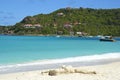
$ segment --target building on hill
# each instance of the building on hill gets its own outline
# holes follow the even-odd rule
[[[27,28],[36,28],[32,26],[34,25],[30,24],[25,24],[24,27]]]
[[[82,23],[78,22],[74,22],[74,25],[80,25]]]
[[[59,35],[63,35],[63,31],[57,31],[58,36]]]
[[[70,36],[74,36],[75,33],[72,31],[70,31]]]
[[[73,26],[71,24],[67,23],[65,25],[64,23],[64,28],[72,28]]]
[[[38,28],[43,27],[39,24],[33,24],[35,25],[29,24],[25,24],[24,27],[27,28]]]
[[[75,33],[79,36],[87,36],[88,34],[89,33],[81,32],[77,32]]]
[[[57,25],[57,23],[54,23],[53,26],[56,27]]]
[[[61,12],[56,14],[58,15],[56,16],[63,16],[65,14]]]
[[[14,32],[12,31],[8,31],[9,34],[14,34]]]
[[[40,28],[43,27],[39,24],[34,24],[33,26],[36,28]]]

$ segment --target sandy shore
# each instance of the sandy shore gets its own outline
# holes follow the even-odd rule
[[[95,74],[89,74],[77,73],[61,74],[54,76],[50,76],[47,74],[43,74],[40,72],[44,72],[49,70],[42,71],[36,70],[38,71],[21,72],[17,73],[3,74],[0,75],[0,80],[120,80],[120,62],[113,62],[115,63],[111,63],[102,65],[91,66],[81,67],[74,68],[77,69],[84,71],[94,71],[97,73]]]

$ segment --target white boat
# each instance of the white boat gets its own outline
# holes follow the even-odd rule
[[[111,37],[113,36],[105,36],[103,37],[102,38],[101,36],[100,41],[106,41],[111,42],[115,42],[116,40]]]
[[[59,35],[55,36],[59,38],[60,36]]]

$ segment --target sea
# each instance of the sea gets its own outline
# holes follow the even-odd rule
[[[29,71],[36,70],[40,70],[52,68],[56,68],[62,65],[82,66],[93,65],[107,63],[116,61],[120,61],[120,38],[115,38],[116,40],[116,42],[105,42],[99,41],[99,37],[83,37],[65,36],[16,36],[0,35],[0,74],[12,73],[17,72]]]

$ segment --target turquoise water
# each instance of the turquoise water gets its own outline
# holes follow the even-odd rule
[[[26,71],[37,70],[57,68],[62,65],[73,65],[71,66],[91,65],[102,63],[115,61],[120,59],[120,38],[116,38],[117,42],[101,42],[100,43],[99,38],[95,37],[92,38],[88,37],[65,37],[47,36],[7,36],[1,35],[0,38],[0,74],[10,73],[17,72]]]
[[[15,64],[19,63],[30,62],[39,60],[54,59],[58,59],[72,57],[87,56],[94,55],[98,55],[111,53],[115,53],[120,54],[120,40],[118,37],[117,42],[101,42],[100,43],[99,38],[89,38],[71,37],[57,37],[53,36],[49,37],[45,36],[0,36],[0,65],[9,64]]]

